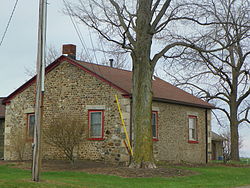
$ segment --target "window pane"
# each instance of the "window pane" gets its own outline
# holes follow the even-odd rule
[[[157,125],[156,120],[156,113],[152,113],[152,132],[153,138],[156,138],[157,137],[157,133],[156,128],[157,130],[156,125],[157,127],[156,123]]]
[[[189,118],[189,128],[194,128],[195,126],[194,127],[195,121],[195,119],[193,118]]]
[[[29,118],[28,122],[29,120],[29,126],[28,124],[29,128],[28,126],[29,132],[29,137],[33,137],[34,136],[34,132],[35,120],[35,115],[33,114],[28,116]]]
[[[196,138],[195,133],[195,129],[192,129],[192,137],[195,141]]]
[[[196,140],[196,121],[197,121],[196,117],[189,117],[189,140]]]
[[[91,112],[90,115],[91,115],[90,120],[91,121],[90,124],[91,125],[90,128],[90,136],[93,137],[101,137],[102,135],[102,129],[101,125],[102,119],[102,112]]]
[[[192,129],[189,129],[189,140],[193,140],[192,133]]]

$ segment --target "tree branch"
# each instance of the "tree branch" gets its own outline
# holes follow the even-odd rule
[[[247,98],[250,94],[250,89],[249,87],[248,91],[247,91],[240,97],[239,98],[237,101],[237,106],[239,106],[243,100]]]
[[[246,122],[250,124],[250,120],[248,116],[250,109],[250,108],[249,106],[246,110],[245,117],[239,121],[239,125],[240,124],[244,122]]]
[[[219,110],[225,113],[229,121],[231,119],[229,113],[224,109],[219,107],[215,107],[215,109]]]
[[[133,45],[135,45],[135,41],[132,36],[130,32],[129,31],[128,27],[124,21],[122,14],[121,14],[119,5],[113,0],[109,0],[112,5],[113,5],[115,9],[121,25],[123,28],[125,32],[127,37],[128,37],[129,42]]]
[[[171,0],[166,0],[158,14],[152,24],[151,28],[151,32],[154,33],[155,33],[155,30],[160,21],[164,15],[166,11],[170,4]]]

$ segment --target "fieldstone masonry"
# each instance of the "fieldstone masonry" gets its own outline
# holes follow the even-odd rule
[[[63,62],[50,72],[46,74],[45,83],[44,110],[44,118],[43,129],[51,125],[53,117],[57,117],[61,114],[71,114],[81,122],[84,132],[81,143],[75,152],[77,159],[102,160],[112,162],[125,162],[129,161],[129,156],[126,147],[123,142],[125,135],[121,122],[114,95],[118,95],[119,100],[128,133],[130,133],[130,99],[122,96],[120,92],[97,78],[66,62]],[[204,163],[206,158],[205,129],[205,109],[167,103],[157,102],[153,102],[153,110],[158,112],[159,120],[158,125],[159,141],[154,141],[154,153],[156,160],[160,160],[178,162],[187,161],[185,162]],[[4,155],[4,160],[16,160],[18,155],[13,149],[13,138],[19,135],[15,135],[16,128],[27,130],[27,114],[34,112],[35,94],[35,84],[33,84],[14,97],[6,107]],[[104,140],[88,140],[88,110],[100,109],[104,111]],[[198,139],[199,143],[195,144],[188,143],[188,115],[197,115],[198,119]],[[65,157],[59,150],[45,143],[43,136],[42,151],[44,159],[61,159]],[[32,140],[27,138],[24,159],[31,159],[31,148]]]
[[[200,163],[206,163],[206,137],[205,132],[206,129],[205,124],[206,110],[204,109],[174,104],[155,102],[154,101],[153,106],[159,108],[158,117],[159,115],[159,123],[158,128],[159,136],[159,140],[154,142],[154,152],[156,160],[165,161],[171,161],[175,163],[183,162]],[[198,120],[197,125],[198,143],[188,143],[188,115],[193,115],[197,116]]]

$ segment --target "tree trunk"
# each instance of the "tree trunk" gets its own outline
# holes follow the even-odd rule
[[[155,168],[154,160],[153,155],[153,147],[151,118],[152,110],[152,79],[154,68],[152,64],[150,59],[150,55],[152,43],[152,35],[150,32],[151,28],[150,23],[151,20],[150,13],[151,4],[149,0],[138,0],[138,7],[136,25],[136,42],[134,51],[131,54],[133,62],[133,82],[132,101],[133,99],[132,108],[133,115],[132,119],[132,123],[134,128],[134,155],[130,167],[141,168]]]
[[[239,155],[239,140],[238,125],[237,110],[237,106],[235,101],[232,101],[230,107],[230,131],[231,135],[230,139],[231,147],[231,152],[230,154],[231,160],[238,161],[240,160]],[[232,100],[234,100],[234,98],[236,97],[232,96]]]
[[[234,124],[233,123],[230,127],[231,135],[231,160],[238,161],[240,160],[239,155],[239,138],[238,129],[238,125]]]
[[[230,123],[231,141],[231,152],[230,154],[231,160],[238,161],[240,160],[239,155],[239,139],[238,126],[239,124],[237,115],[238,115],[237,97],[238,91],[238,72],[240,72],[233,67],[232,68],[232,87],[233,89],[231,91],[230,110]],[[234,65],[234,63],[232,60],[232,64]],[[233,54],[232,51],[231,54]],[[233,59],[232,57],[231,59]]]
[[[152,104],[152,71],[151,67],[149,63],[142,62],[135,65],[133,69],[133,95],[132,100],[133,98],[132,109],[133,115],[132,119],[134,130],[135,135],[134,136],[134,154],[132,162],[130,167],[141,168],[155,168],[154,160],[153,155],[153,151],[152,128],[151,122]]]

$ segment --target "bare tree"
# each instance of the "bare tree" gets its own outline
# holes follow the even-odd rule
[[[185,6],[189,4],[184,1],[174,1],[174,5],[171,0],[129,0],[125,1],[111,0],[80,0],[75,4],[66,3],[67,14],[77,18],[94,31],[105,40],[110,42],[124,50],[125,52],[129,52],[132,60],[133,69],[132,82],[132,109],[133,113],[132,122],[135,130],[134,147],[134,155],[130,167],[136,167],[155,168],[153,153],[151,118],[152,102],[153,93],[152,88],[152,78],[156,63],[163,57],[170,53],[173,48],[180,45],[205,51],[207,50],[199,47],[199,44],[195,44],[185,40],[176,41],[169,30],[174,29],[176,21],[187,19],[184,15],[188,15],[188,8],[184,9]],[[192,20],[195,19],[190,15]],[[216,49],[209,49],[213,51]]]
[[[47,53],[46,52],[45,66],[47,66],[53,62],[59,57],[60,57],[61,54],[59,50],[58,50],[53,46],[49,46],[46,51]]]
[[[191,38],[186,36],[185,40],[190,41],[194,44],[198,42],[202,44],[202,48],[208,50],[217,47],[222,50],[206,52],[198,50],[192,51],[186,48],[179,49],[176,53],[180,59],[171,61],[171,66],[166,67],[168,71],[171,67],[174,73],[166,73],[173,78],[174,84],[194,93],[199,96],[215,103],[217,110],[223,113],[227,121],[230,125],[231,138],[230,145],[231,160],[239,160],[239,140],[238,127],[242,124],[250,124],[250,117],[249,113],[250,109],[250,66],[249,59],[250,49],[249,45],[250,39],[250,2],[247,0],[208,0],[192,4],[191,11],[195,12],[197,17],[198,14],[200,18],[196,20],[187,18],[185,19],[197,23],[206,27],[206,29],[200,29],[201,36]],[[178,36],[175,38],[183,38],[183,36]]]
[[[47,51],[46,56],[46,66],[47,66],[53,62],[59,57],[62,55],[61,50],[56,49],[54,46],[49,46],[46,51]],[[77,52],[77,56],[76,59],[80,61],[92,62],[93,61],[93,57],[88,53],[87,54],[82,48],[78,54]]]
[[[111,63],[110,61],[112,61],[112,67],[120,69],[129,69],[129,65],[128,61],[129,62],[127,53],[122,53],[114,51],[115,52],[108,52],[110,59],[109,57],[109,61],[107,61],[106,59],[102,61],[104,65],[111,66],[110,63]]]
[[[62,114],[58,117],[55,117],[52,121],[50,125],[48,127],[44,127],[44,131],[45,141],[48,144],[58,148],[59,150],[63,152],[67,159],[71,161],[72,165],[74,162],[75,158],[74,153],[76,149],[79,145],[82,140],[83,132],[83,126],[81,122],[75,117],[73,117],[67,114]]]
[[[229,128],[228,130],[227,130],[220,134],[224,139],[223,142],[223,159],[225,163],[230,160],[231,160],[231,136]],[[239,138],[239,148],[240,150],[243,146],[243,140],[240,136]]]
[[[51,44],[46,50],[47,54],[46,52],[45,65],[46,67],[50,64],[52,63],[58,58],[62,55],[61,51],[57,49],[53,46]],[[76,59],[81,61],[92,62],[93,57],[88,53],[87,55],[83,49],[77,54],[77,55]],[[33,68],[27,68],[26,66],[25,71],[26,75],[32,77],[36,74],[35,67]]]

